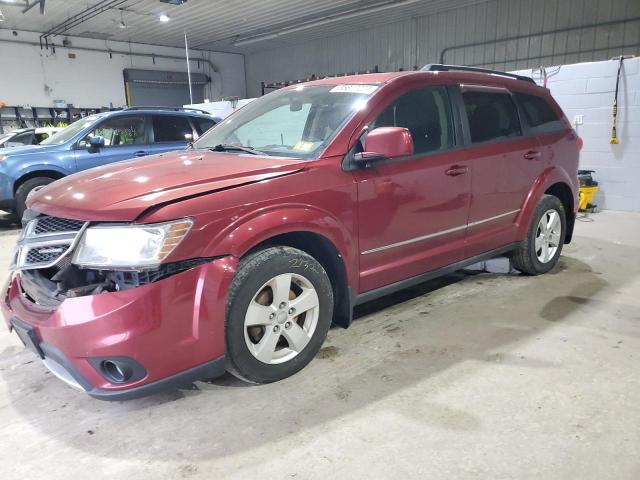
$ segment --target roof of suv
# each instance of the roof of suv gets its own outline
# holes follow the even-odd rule
[[[403,80],[409,81],[416,78],[431,79],[440,78],[447,79],[462,83],[468,83],[491,86],[500,86],[511,89],[521,89],[525,90],[538,89],[548,92],[548,90],[532,82],[517,79],[502,75],[498,72],[495,74],[466,71],[451,70],[449,71],[411,71],[376,73],[332,77],[316,80],[306,83],[308,85],[365,84],[385,84]],[[295,88],[298,84],[293,84],[287,88]]]
[[[211,114],[205,111],[201,111],[196,109],[182,109],[169,107],[165,108],[155,107],[131,107],[118,110],[114,110],[97,114],[95,116],[112,116],[130,113],[159,114],[168,114],[182,116],[195,116],[211,118],[213,117]]]

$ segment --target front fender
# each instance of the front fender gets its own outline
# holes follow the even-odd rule
[[[574,203],[577,207],[577,192],[576,179],[572,179],[564,169],[556,166],[551,166],[543,171],[534,182],[525,199],[516,220],[516,235],[517,240],[525,240],[532,217],[538,203],[545,191],[554,184],[559,183],[564,183],[568,185],[573,193]]]
[[[276,236],[296,232],[304,232],[316,234],[324,238],[333,244],[343,259],[349,282],[354,285],[353,281],[357,276],[354,268],[356,247],[348,228],[328,212],[309,205],[288,205],[271,207],[256,211],[235,221],[211,240],[205,249],[205,256],[214,256],[230,254],[239,258],[259,244]]]

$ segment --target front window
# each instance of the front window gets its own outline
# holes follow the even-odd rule
[[[269,94],[249,104],[211,130],[194,143],[194,148],[199,149],[213,148],[220,145],[249,147],[267,155],[312,159],[317,158],[328,143],[349,118],[357,111],[364,108],[369,97],[377,89],[377,85],[344,85],[300,86],[294,89],[284,89]]]
[[[144,116],[117,116],[108,119],[99,124],[95,129],[84,137],[79,143],[79,147],[86,147],[89,143],[89,138],[93,136],[104,137],[104,147],[111,147],[131,145],[137,145],[146,143],[145,138],[145,120]]]
[[[44,140],[39,144],[44,145],[60,145],[69,141],[77,135],[81,131],[89,127],[101,117],[97,115],[93,115],[81,119],[75,122]]]

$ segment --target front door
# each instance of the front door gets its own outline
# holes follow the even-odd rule
[[[467,162],[459,161],[454,149],[456,143],[451,106],[445,87],[430,87],[410,90],[392,102],[370,126],[370,130],[383,126],[396,126],[408,128],[414,141],[414,156],[373,163],[370,167],[354,171],[358,192],[358,217],[360,264],[360,293],[418,275],[462,260],[464,253],[464,241],[469,202],[470,179]]]
[[[78,142],[76,149],[76,167],[78,171],[96,167],[102,165],[146,155],[149,153],[149,149],[145,126],[145,117],[141,115],[119,115],[105,119],[99,123],[95,129]],[[88,140],[93,136],[104,137],[104,147],[91,147]]]

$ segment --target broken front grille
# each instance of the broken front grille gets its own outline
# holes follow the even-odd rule
[[[11,268],[15,270],[26,270],[53,267],[69,254],[88,222],[49,216],[39,216],[28,221],[18,241]]]

